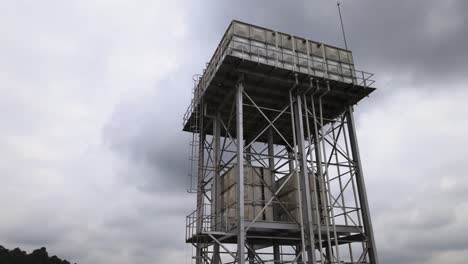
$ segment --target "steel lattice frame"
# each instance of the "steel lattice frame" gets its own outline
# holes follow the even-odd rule
[[[328,82],[311,79],[309,89],[300,91],[294,84],[289,90],[289,101],[281,108],[264,107],[255,101],[244,88],[242,76],[235,85],[235,91],[226,103],[230,110],[229,118],[223,118],[218,111],[207,111],[202,99],[199,109],[197,124],[198,149],[197,210],[187,217],[187,240],[194,245],[195,251],[194,257],[195,263],[370,263],[378,263],[356,136],[352,105],[345,106],[341,114],[332,119],[323,118],[322,99],[330,89]],[[273,195],[265,204],[261,212],[251,221],[238,221],[234,229],[223,229],[221,215],[221,175],[237,164],[245,164],[237,167],[237,219],[244,219],[244,166],[259,166],[267,168],[274,172],[275,180],[286,177],[282,184],[271,188]],[[254,230],[263,211],[272,204],[289,215],[291,221],[297,228],[297,233],[289,235],[284,233],[272,235]],[[299,219],[295,219],[278,197],[278,193],[294,176],[299,190]],[[256,118],[267,122],[267,126],[258,128],[257,135],[244,139],[243,112],[246,107],[258,110]],[[283,134],[285,126],[278,127],[275,120],[289,115],[292,140]],[[279,222],[268,225],[273,230],[286,226]],[[267,134],[267,142],[256,141]],[[233,124],[236,132],[232,136]]]

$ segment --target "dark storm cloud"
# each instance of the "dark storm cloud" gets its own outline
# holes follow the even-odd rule
[[[370,161],[364,167],[387,168],[389,163],[403,164],[387,171],[371,170],[368,179],[369,194],[378,242],[378,248],[383,264],[429,263],[433,256],[455,250],[464,250],[468,246],[456,228],[466,217],[461,213],[462,209],[447,208],[465,194],[467,182],[459,178],[464,168],[455,166],[447,160],[442,161],[433,155],[421,157],[421,153],[447,152],[452,146],[437,145],[433,142],[443,142],[443,138],[427,133],[433,128],[425,126],[428,122],[414,122],[428,115],[410,115],[415,112],[427,112],[440,97],[434,97],[425,104],[415,104],[430,92],[439,88],[441,82],[452,78],[458,82],[466,77],[468,53],[466,49],[468,35],[465,15],[468,10],[467,1],[395,1],[349,0],[342,3],[349,45],[353,51],[358,68],[375,73],[379,90],[359,113],[372,112],[380,115],[372,120],[362,120],[369,127],[385,128],[371,130],[380,137],[375,145],[382,141],[393,142],[392,146],[382,145],[369,155],[363,155],[364,161],[377,156],[386,162]],[[103,135],[115,152],[129,158],[133,167],[142,167],[142,170],[130,170],[123,175],[128,182],[153,195],[166,192],[183,193],[186,181],[189,135],[181,131],[183,113],[188,105],[192,87],[191,76],[202,71],[231,20],[236,19],[343,47],[335,1],[206,1],[201,4],[188,4],[187,30],[180,56],[179,67],[162,81],[153,84],[156,92],[134,99],[123,99],[107,124]],[[180,201],[172,207],[158,205],[141,209],[146,214],[106,222],[110,230],[131,241],[136,239],[141,246],[147,242],[160,253],[167,248],[153,236],[168,236],[168,244],[178,249],[183,242],[169,236],[170,224],[146,225],[136,218],[162,219],[167,215],[183,218],[190,211]],[[447,190],[438,187],[440,175],[452,175],[458,183]],[[412,101],[392,97],[388,94],[408,93],[408,89],[425,91]],[[414,135],[427,140],[418,142],[418,137],[405,141],[408,135],[401,133],[411,127]],[[437,115],[437,121],[449,125],[453,121]],[[152,228],[166,229],[159,232],[144,233]],[[465,142],[453,136],[451,143]],[[450,89],[452,82],[447,82],[443,89]],[[105,240],[117,239],[112,236],[101,238]],[[440,163],[440,168],[427,166]],[[439,85],[419,85],[434,82]],[[132,248],[133,253],[139,252],[139,248]],[[417,174],[417,170],[424,171],[424,175]],[[369,141],[370,135],[362,140]],[[413,118],[404,119],[408,114]]]
[[[154,86],[165,91],[144,102],[131,105],[121,104],[116,110],[107,133],[113,146],[125,150],[137,161],[149,165],[149,175],[144,177],[148,179],[146,188],[157,189],[161,177],[164,183],[176,188],[184,185],[187,173],[188,135],[180,132],[182,114],[188,105],[188,101],[179,98],[189,98],[191,87],[190,79],[193,74],[202,71],[205,64],[210,58],[224,31],[233,18],[337,45],[343,46],[336,6],[332,1],[211,1],[200,5],[191,5],[190,22],[187,32],[187,44],[181,52],[182,66],[172,75],[178,79],[159,83]],[[468,42],[468,28],[464,26],[468,4],[464,1],[406,1],[402,0],[386,1],[357,0],[355,1],[343,1],[344,16],[350,47],[354,52],[358,68],[375,73],[377,81],[384,76],[410,75],[413,82],[417,79],[421,81],[434,81],[445,80],[450,77],[463,78],[463,72],[467,71],[468,52],[463,52]],[[137,130],[133,135],[122,129],[132,123],[132,130]],[[144,117],[129,116],[134,112],[145,113],[149,111],[148,115]],[[398,85],[396,81],[393,88],[389,83],[387,93],[398,89]],[[152,168],[156,168],[165,175],[158,178]],[[377,98],[384,95],[378,90]],[[377,82],[378,87],[384,84]]]
[[[385,1],[363,0],[341,1],[349,47],[353,50],[358,68],[376,73],[377,77],[390,74],[411,74],[420,81],[445,81],[451,78],[463,78],[462,74],[468,70],[468,54],[465,50],[468,45],[468,31],[466,14],[468,10],[468,2],[462,0],[452,1],[425,0],[413,1],[399,0]],[[210,1],[209,4],[196,6],[193,13],[199,20],[195,22],[197,27],[192,30],[200,35],[199,42],[206,38],[219,40],[222,32],[231,19],[238,19],[248,22],[344,47],[335,1]]]
[[[360,57],[367,63],[384,71],[389,68],[395,71],[414,73],[421,81],[428,80],[447,80],[454,77],[459,79],[461,73],[467,70],[466,61],[468,57],[468,52],[464,51],[468,41],[468,29],[465,25],[468,6],[467,1],[366,1],[366,5],[358,5],[349,0],[346,6],[349,11],[347,15],[351,41],[355,43],[352,47]],[[384,68],[377,65],[388,65]]]

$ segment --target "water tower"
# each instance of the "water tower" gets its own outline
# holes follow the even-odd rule
[[[184,118],[183,129],[193,135],[190,162],[190,192],[196,193],[197,207],[186,219],[186,242],[193,245],[193,263],[207,263],[378,263],[371,220],[356,135],[356,127],[353,115],[353,106],[374,91],[372,74],[355,69],[351,51],[303,38],[237,21],[232,21],[202,75],[196,76],[192,101]]]

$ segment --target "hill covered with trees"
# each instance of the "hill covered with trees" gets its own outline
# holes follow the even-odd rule
[[[9,250],[0,245],[0,264],[72,264],[68,261],[62,260],[56,256],[49,257],[46,248],[43,247],[35,250],[29,254],[27,252],[23,251],[18,248],[12,249],[14,250]]]

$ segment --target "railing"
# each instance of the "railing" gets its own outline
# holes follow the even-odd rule
[[[323,78],[352,84],[365,87],[371,87],[375,82],[372,78],[375,74],[355,69],[353,64],[346,63],[319,57],[313,56],[300,52],[295,52],[289,49],[285,49],[264,43],[235,36],[231,36],[228,40],[224,39],[218,47],[215,53],[208,64],[195,88],[192,100],[183,118],[184,127],[197,106],[206,89],[226,55],[234,56],[246,60],[275,67],[298,72],[309,75],[316,78]]]
[[[198,209],[194,211],[186,217],[186,240],[193,237],[194,235],[199,234],[205,232],[215,232],[213,231],[222,232],[229,232],[232,228],[235,221],[233,217],[231,217],[227,214],[223,214],[218,217],[219,221],[216,221],[216,217],[214,213],[211,213],[211,204],[203,204],[202,209],[199,216]]]

